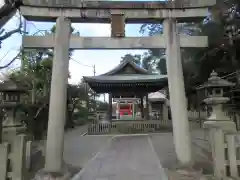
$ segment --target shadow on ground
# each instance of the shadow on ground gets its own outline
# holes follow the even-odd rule
[[[79,171],[95,154],[101,150],[101,148],[105,146],[105,145],[111,137],[112,136],[81,136],[86,132],[86,128],[80,127],[73,130],[69,131],[65,133],[64,146],[64,162],[69,166],[71,171]],[[36,172],[41,169],[44,168],[45,146],[45,141],[41,141],[41,142],[36,143],[38,147],[32,158],[32,165],[30,173],[28,173],[28,177],[25,179],[29,179],[33,178]]]
[[[158,134],[154,135],[150,135],[150,138],[157,154],[160,160],[163,167],[163,168],[170,169],[174,167],[177,163],[177,159],[176,154],[174,148],[173,140],[173,136],[172,133],[165,133],[160,135]],[[198,153],[199,151],[198,147],[197,147],[193,145],[192,147],[193,149],[193,156],[195,161],[194,168],[195,169],[197,170],[202,169],[203,173],[206,174],[211,174],[213,171],[212,162],[206,156],[202,156],[204,155]],[[200,135],[198,134],[192,133],[192,139],[194,140],[196,135]]]
[[[82,136],[84,129],[78,128],[65,134],[64,155],[64,160],[66,164],[71,164],[72,168],[73,166],[74,171],[79,170],[86,165],[87,162],[94,157],[96,153],[102,150],[113,136]],[[160,134],[155,134],[149,135],[150,139],[159,158],[161,162],[163,168],[171,168],[176,165],[177,160],[174,148],[172,133],[164,133]],[[198,153],[197,147],[193,146],[193,154],[195,161],[195,169],[203,169],[203,174],[208,174],[212,173],[212,165],[210,160],[203,156]],[[37,170],[43,168],[44,163],[44,149],[43,154],[37,154],[34,158],[33,156],[33,161],[39,163],[35,163],[32,169],[31,178]],[[192,140],[196,136],[200,136],[200,133],[192,133]],[[42,148],[45,149],[44,144]]]

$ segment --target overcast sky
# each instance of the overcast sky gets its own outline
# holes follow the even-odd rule
[[[75,50],[72,57],[73,60],[70,59],[69,69],[71,74],[71,79],[68,81],[71,83],[77,83],[81,80],[82,76],[89,76],[93,75],[93,64],[96,68],[96,75],[103,73],[108,71],[119,64],[121,57],[128,53],[133,53],[131,54],[139,53],[141,54],[145,51],[141,50]],[[0,65],[4,65],[10,61],[19,51],[22,41],[20,34],[15,34],[3,42],[0,51]],[[73,24],[73,27],[78,31],[79,31],[81,36],[110,36],[110,24]],[[36,32],[40,30],[49,30],[55,23],[33,22],[27,21],[26,31],[30,34],[34,34]],[[126,36],[142,36],[139,32],[140,24],[136,25],[130,24],[126,26]],[[4,30],[9,31],[17,27],[19,23],[19,19],[16,15],[5,25]],[[8,68],[0,73],[5,73],[6,71],[10,71],[10,69],[16,68],[20,66],[20,62],[18,60]],[[0,0],[0,4],[3,4],[4,0]]]
[[[108,71],[112,68],[119,64],[121,57],[128,53],[132,53],[132,54],[145,52],[142,50],[75,50],[72,57],[75,60],[70,60],[69,69],[71,73],[71,77],[70,83],[78,83],[82,76],[88,76],[93,75],[93,69],[91,66],[96,65],[96,74],[100,74]],[[10,61],[18,52],[22,43],[20,34],[16,34],[6,40],[2,43],[2,47],[0,50],[0,65],[3,65]],[[73,27],[78,31],[79,31],[81,36],[110,36],[110,24],[73,24]],[[37,22],[33,22],[27,21],[27,27],[26,29],[29,34],[33,34],[39,30],[50,30],[54,23]],[[133,25],[131,24],[126,26],[126,36],[142,36],[139,32],[140,25]],[[19,22],[18,16],[13,18],[4,27],[6,31],[11,30],[17,27]],[[11,68],[20,66],[19,62],[15,62],[11,67]]]

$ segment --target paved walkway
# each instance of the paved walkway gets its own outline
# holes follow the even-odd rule
[[[157,155],[148,136],[122,136],[118,137],[115,137],[110,141],[109,145],[92,160],[74,179],[77,180],[167,180],[166,175],[161,165]]]

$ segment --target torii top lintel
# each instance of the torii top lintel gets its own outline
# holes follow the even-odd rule
[[[54,8],[54,7],[69,8],[79,8],[100,9],[175,9],[196,8],[201,8],[208,7],[212,6],[216,4],[216,0],[189,0],[167,1],[109,1],[105,0],[101,1],[95,1],[89,0],[91,1],[75,0],[34,0],[28,1],[30,0],[23,0],[25,6],[36,6]]]
[[[34,21],[48,21],[53,22],[60,16],[64,16],[69,18],[72,22],[93,23],[110,23],[113,14],[120,14],[124,15],[125,23],[158,23],[165,19],[170,17],[178,19],[179,22],[183,21],[186,22],[194,22],[202,19],[207,16],[208,12],[208,8],[216,4],[216,0],[189,0],[167,1],[99,1],[68,0],[23,0],[23,4],[20,8],[21,13],[27,20]]]

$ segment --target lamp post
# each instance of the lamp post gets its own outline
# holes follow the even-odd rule
[[[229,116],[227,116],[225,111],[224,110],[223,105],[227,103],[230,99],[229,97],[224,97],[224,93],[225,91],[231,89],[229,88],[235,85],[235,84],[219,77],[217,73],[213,70],[207,82],[204,83],[204,84],[197,88],[197,90],[204,90],[204,91],[206,98],[202,101],[213,109],[208,119],[204,122],[204,127],[209,128],[207,127],[216,126],[220,127],[224,130],[229,131],[236,130],[236,126],[234,122],[232,121],[231,120]]]

